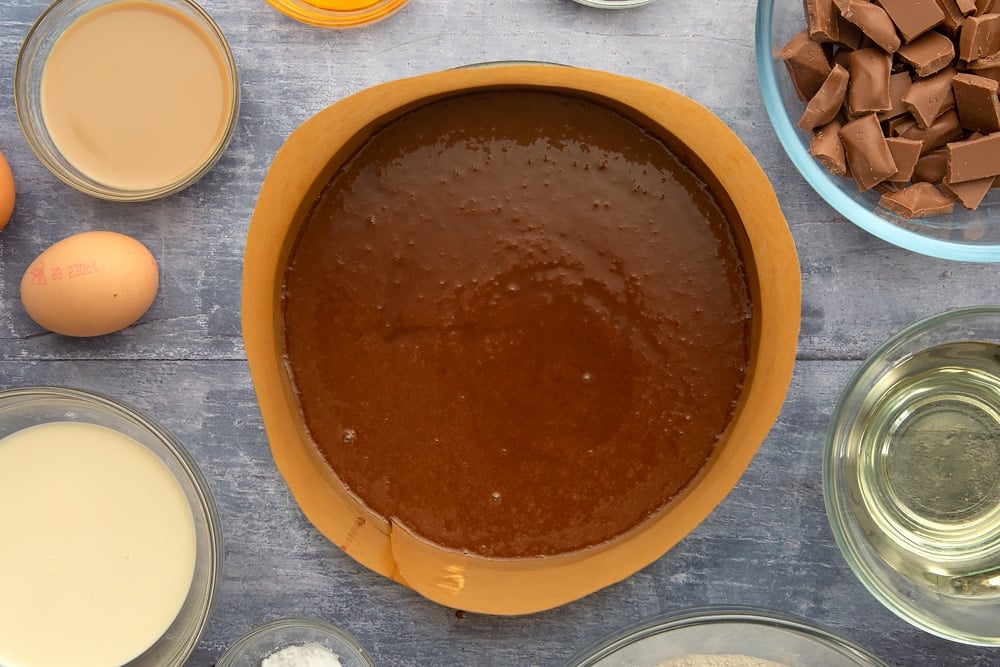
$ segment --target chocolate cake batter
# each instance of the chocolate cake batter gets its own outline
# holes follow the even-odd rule
[[[286,273],[284,319],[288,360],[309,431],[334,472],[369,508],[439,545],[493,557],[540,556],[582,549],[615,538],[654,514],[691,481],[711,454],[733,413],[746,372],[751,306],[745,273],[729,224],[708,189],[661,141],[617,112],[578,97],[516,89],[456,96],[417,109],[379,130],[331,180],[305,221]]]

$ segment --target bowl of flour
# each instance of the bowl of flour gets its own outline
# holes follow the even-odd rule
[[[711,606],[660,615],[614,632],[578,653],[566,663],[566,667],[886,667],[885,663],[858,645],[805,619],[759,608],[723,606]]]
[[[318,619],[302,618],[284,618],[256,627],[231,645],[218,661],[216,667],[375,667],[375,663],[364,648],[348,633],[339,627]]]

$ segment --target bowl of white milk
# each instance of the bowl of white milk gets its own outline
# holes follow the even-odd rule
[[[175,437],[149,417],[110,398],[83,391],[54,387],[31,387],[0,392],[0,532],[6,546],[0,552],[0,590],[4,591],[4,604],[0,606],[0,665],[73,665],[77,667],[104,667],[127,664],[131,667],[181,667],[193,651],[207,620],[220,576],[222,552],[220,519],[211,492],[194,459]]]

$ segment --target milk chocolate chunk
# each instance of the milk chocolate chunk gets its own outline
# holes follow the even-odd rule
[[[936,3],[931,0],[880,0],[880,4],[889,16],[905,41],[909,42],[937,26],[944,21],[944,13]]]
[[[983,137],[947,143],[948,158],[946,175],[945,180],[953,184],[1000,175],[1000,133],[994,133]]]
[[[798,122],[798,126],[803,130],[810,131],[833,120],[843,105],[847,93],[849,78],[849,72],[839,65],[835,65],[824,83],[807,105]]]
[[[972,62],[968,63],[965,69],[967,72],[995,80],[1000,82],[1000,53],[993,55],[984,57]]]
[[[920,125],[924,128],[928,127],[947,110],[954,106],[954,97],[952,89],[952,80],[958,71],[952,65],[935,74],[915,81],[902,97],[902,101]]]
[[[901,183],[891,182],[887,180],[880,183],[873,187],[873,191],[881,194],[894,193],[899,191],[904,187]]]
[[[976,0],[956,0],[956,3],[962,14],[966,16],[971,15],[976,13],[977,9],[977,4]]]
[[[785,64],[797,95],[804,102],[812,98],[822,85],[830,73],[831,67],[822,46],[809,38],[808,30],[803,30],[791,39],[780,51],[780,56]]]
[[[967,209],[972,210],[977,209],[991,188],[995,180],[995,177],[986,177],[986,178],[960,183],[950,183],[946,180],[941,183],[941,188],[943,192],[950,196]]]
[[[858,26],[844,18],[837,10],[836,15],[838,26],[839,39],[836,43],[852,50],[860,48],[865,35]]]
[[[971,16],[965,19],[961,25],[958,44],[959,56],[964,61],[971,61],[1000,52],[1000,14],[987,14],[980,16]]]
[[[997,0],[976,0],[975,3],[976,7],[975,12],[978,15],[982,15],[995,12],[1000,11],[1000,2]]]
[[[966,73],[959,73],[954,77],[953,86],[957,110],[961,124],[968,130],[974,130],[987,134],[1000,131],[1000,99],[998,99],[998,82],[988,78]]]
[[[902,96],[907,92],[912,82],[909,73],[904,71],[895,73],[890,76],[889,86],[890,100],[890,109],[887,111],[879,112],[878,117],[880,121],[884,121],[896,118],[909,112],[902,100]]]
[[[940,71],[952,62],[955,57],[955,50],[953,41],[943,34],[936,31],[930,31],[911,42],[900,47],[897,53],[900,59],[913,67],[915,74],[919,77],[925,77]]]
[[[923,149],[925,153],[944,146],[948,143],[961,138],[964,133],[957,114],[953,109],[945,112],[928,128],[921,128],[918,123],[901,130],[898,136],[905,138],[920,140],[924,142]]]
[[[848,165],[860,191],[866,191],[895,173],[897,169],[876,116],[872,113],[843,125],[840,135],[844,145]]]
[[[843,125],[837,120],[833,120],[827,124],[815,130],[810,142],[809,153],[814,157],[832,174],[838,176],[847,176],[847,167],[844,147],[839,133]]]
[[[864,48],[851,52],[849,59],[850,83],[847,95],[848,112],[856,116],[871,112],[888,111],[892,106],[889,83],[892,60],[890,55],[877,48]]]
[[[899,48],[901,41],[892,20],[883,8],[864,0],[834,0],[835,4],[844,18],[859,27],[863,33],[888,53],[893,53]]]
[[[833,4],[833,0],[804,0],[805,9],[807,18],[809,35],[812,40],[819,43],[838,42],[840,38],[839,29],[839,23],[837,19],[837,12]]]
[[[924,182],[914,184],[895,193],[884,194],[880,199],[880,205],[884,208],[907,219],[932,216],[951,212],[954,207],[953,201],[938,190],[934,185]]]
[[[958,33],[960,25],[964,19],[964,15],[958,6],[956,0],[936,0],[936,3],[942,11],[945,17],[941,25],[945,32],[953,36]]]
[[[912,128],[919,128],[912,115],[908,114],[891,119],[885,123],[885,129],[884,136],[891,137],[901,136]]]
[[[925,154],[920,157],[915,166],[912,174],[911,181],[915,183],[920,182],[941,183],[946,175],[947,155],[947,151],[943,148],[939,148]]]
[[[849,57],[853,50],[845,47],[841,47],[836,49],[831,59],[831,67],[834,65],[839,65],[844,68],[849,70]]]
[[[921,154],[923,142],[919,140],[914,140],[897,137],[885,139],[897,169],[896,173],[886,178],[886,182],[903,183],[910,181],[916,164]]]

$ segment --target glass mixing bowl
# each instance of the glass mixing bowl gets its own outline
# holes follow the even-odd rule
[[[368,25],[388,17],[402,8],[409,0],[267,0],[268,4],[287,16],[304,23],[321,27],[334,28],[347,28]]]
[[[860,647],[808,621],[793,616],[757,608],[734,606],[710,606],[661,615],[616,632],[577,654],[566,663],[566,667],[659,667],[677,659],[680,664],[692,664],[681,660],[689,656],[711,656],[732,655],[745,656],[787,667],[886,667],[884,663]]]
[[[286,618],[267,623],[254,629],[236,641],[222,656],[215,667],[260,667],[264,659],[282,649],[291,646],[316,643],[336,654],[343,667],[375,667],[375,664],[364,648],[347,632],[329,623],[312,618]]]
[[[170,195],[190,186],[206,174],[220,159],[234,133],[239,114],[240,94],[236,64],[224,34],[208,13],[192,0],[143,0],[139,5],[148,5],[186,25],[197,39],[201,39],[218,60],[221,69],[219,94],[223,117],[219,128],[197,154],[192,152],[184,168],[173,175],[134,187],[100,178],[87,166],[82,168],[64,155],[46,124],[43,101],[43,77],[49,56],[69,28],[92,12],[101,12],[123,3],[119,0],[55,0],[43,12],[29,30],[21,46],[14,72],[14,102],[19,123],[29,146],[45,167],[66,184],[91,196],[113,201],[146,201]],[[151,142],[151,160],[171,151],[159,151],[156,142]],[[136,81],[128,94],[140,96],[142,81]],[[152,135],[165,130],[154,125],[146,133]],[[108,94],[116,94],[114,85],[109,85]],[[179,122],[170,132],[186,126]],[[184,118],[184,113],[177,113],[171,118]],[[107,77],[116,82],[119,77]]]
[[[790,39],[807,26],[802,0],[758,0],[755,39],[757,70],[765,107],[781,144],[795,166],[813,189],[842,216],[881,239],[914,252],[945,259],[982,262],[1000,261],[1000,190],[993,190],[976,211],[969,211],[956,204],[953,213],[922,219],[907,220],[878,207],[878,194],[873,191],[858,193],[854,180],[832,175],[808,153],[809,135],[795,125],[805,106],[797,97],[779,52]]]
[[[143,413],[109,398],[90,392],[58,387],[30,387],[0,391],[0,438],[30,427],[56,422],[78,422],[100,426],[125,435],[143,446],[161,462],[173,476],[187,501],[193,521],[195,536],[195,562],[191,585],[178,613],[163,635],[143,653],[128,663],[128,667],[182,667],[196,646],[208,620],[221,575],[223,551],[220,517],[208,485],[194,460],[177,438]],[[80,581],[81,588],[101,583]],[[80,621],[96,625],[98,619],[92,618]],[[4,549],[16,549],[16,545],[5,544]],[[60,641],[57,633],[52,641]],[[48,630],[58,630],[53,624]]]
[[[652,0],[574,0],[580,4],[592,7],[608,9],[623,9],[645,5],[654,1]]]
[[[1000,306],[956,309],[923,320],[899,332],[877,349],[850,379],[832,415],[823,458],[824,499],[832,530],[845,559],[864,586],[885,606],[910,624],[943,638],[975,645],[1000,646],[1000,469]]]

